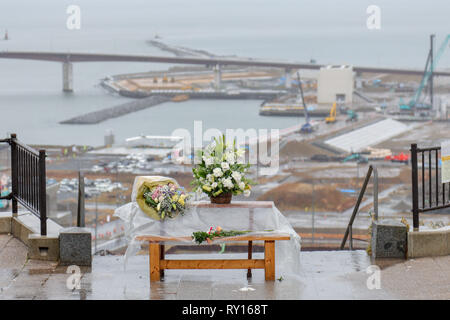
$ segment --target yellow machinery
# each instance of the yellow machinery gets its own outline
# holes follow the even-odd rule
[[[174,102],[180,102],[185,101],[189,99],[189,95],[178,95],[174,96],[171,100]]]
[[[326,123],[334,123],[336,120],[336,102],[334,102],[332,108],[330,109],[330,113],[329,117],[326,117],[325,120]]]

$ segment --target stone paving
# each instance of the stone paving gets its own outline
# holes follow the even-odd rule
[[[381,268],[380,289],[368,289],[367,280],[371,275],[366,272],[368,267],[373,263],[364,251],[306,251],[301,253],[301,269],[298,275],[294,277],[285,275],[283,281],[265,282],[263,270],[254,270],[252,279],[246,279],[246,270],[166,270],[162,281],[149,284],[148,256],[144,255],[132,257],[124,270],[124,256],[94,256],[92,268],[81,267],[80,271],[81,289],[69,289],[74,275],[67,274],[67,268],[53,263],[26,259],[27,248],[18,240],[8,235],[0,235],[0,299],[153,299],[204,300],[221,299],[225,300],[306,299],[450,299],[450,256],[409,260],[387,260],[375,262]],[[166,258],[192,258],[193,254],[166,254]],[[209,258],[224,257],[218,254],[210,254]],[[237,253],[227,255],[234,258],[242,257]]]

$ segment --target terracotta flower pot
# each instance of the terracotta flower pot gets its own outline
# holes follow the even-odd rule
[[[229,204],[231,201],[232,197],[232,193],[230,192],[228,193],[223,193],[215,197],[210,197],[210,199],[211,203],[220,204]]]

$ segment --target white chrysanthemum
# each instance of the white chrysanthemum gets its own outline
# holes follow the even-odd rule
[[[245,186],[245,183],[244,182],[240,182],[239,184],[239,188],[242,190],[244,190]]]
[[[232,152],[226,152],[224,158],[225,156],[225,159],[228,163],[232,165],[235,164],[235,157],[234,152],[230,151]]]
[[[221,168],[215,168],[213,171],[214,176],[216,177],[220,177],[224,174],[223,173]]]
[[[205,162],[206,167],[210,166],[214,164],[214,158],[212,157],[205,157],[204,155],[203,159]]]
[[[242,177],[241,173],[240,173],[237,171],[233,171],[231,175],[236,182],[240,182],[240,181]]]
[[[225,187],[229,189],[231,189],[235,186],[234,185],[231,179],[232,178],[225,178],[227,179],[223,179],[222,182],[224,186]]]
[[[214,182],[214,175],[210,174],[207,174],[206,179],[210,182]]]
[[[244,195],[245,197],[249,197],[251,193],[251,191],[247,189],[247,190],[244,191]]]
[[[215,189],[218,185],[218,183],[217,182],[213,182],[211,185],[212,189]]]
[[[230,169],[230,167],[228,163],[226,162],[222,162],[221,165],[222,169],[225,171]]]

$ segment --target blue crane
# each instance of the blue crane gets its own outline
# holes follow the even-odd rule
[[[421,82],[412,100],[407,104],[400,100],[400,110],[410,110],[420,105],[418,102],[424,88],[430,79],[434,71],[435,67],[438,63],[440,59],[445,51],[450,40],[450,33],[445,39],[441,45],[435,57],[433,57],[432,49],[431,51],[430,49],[426,64],[424,74],[422,78]],[[431,108],[431,105],[420,104],[422,107]]]
[[[305,133],[312,133],[313,131],[313,127],[310,122],[309,116],[307,112],[307,107],[304,101],[304,96],[299,73],[297,71],[297,76],[299,89],[301,96],[303,107],[305,119],[305,124],[303,124],[300,130],[300,132]]]

